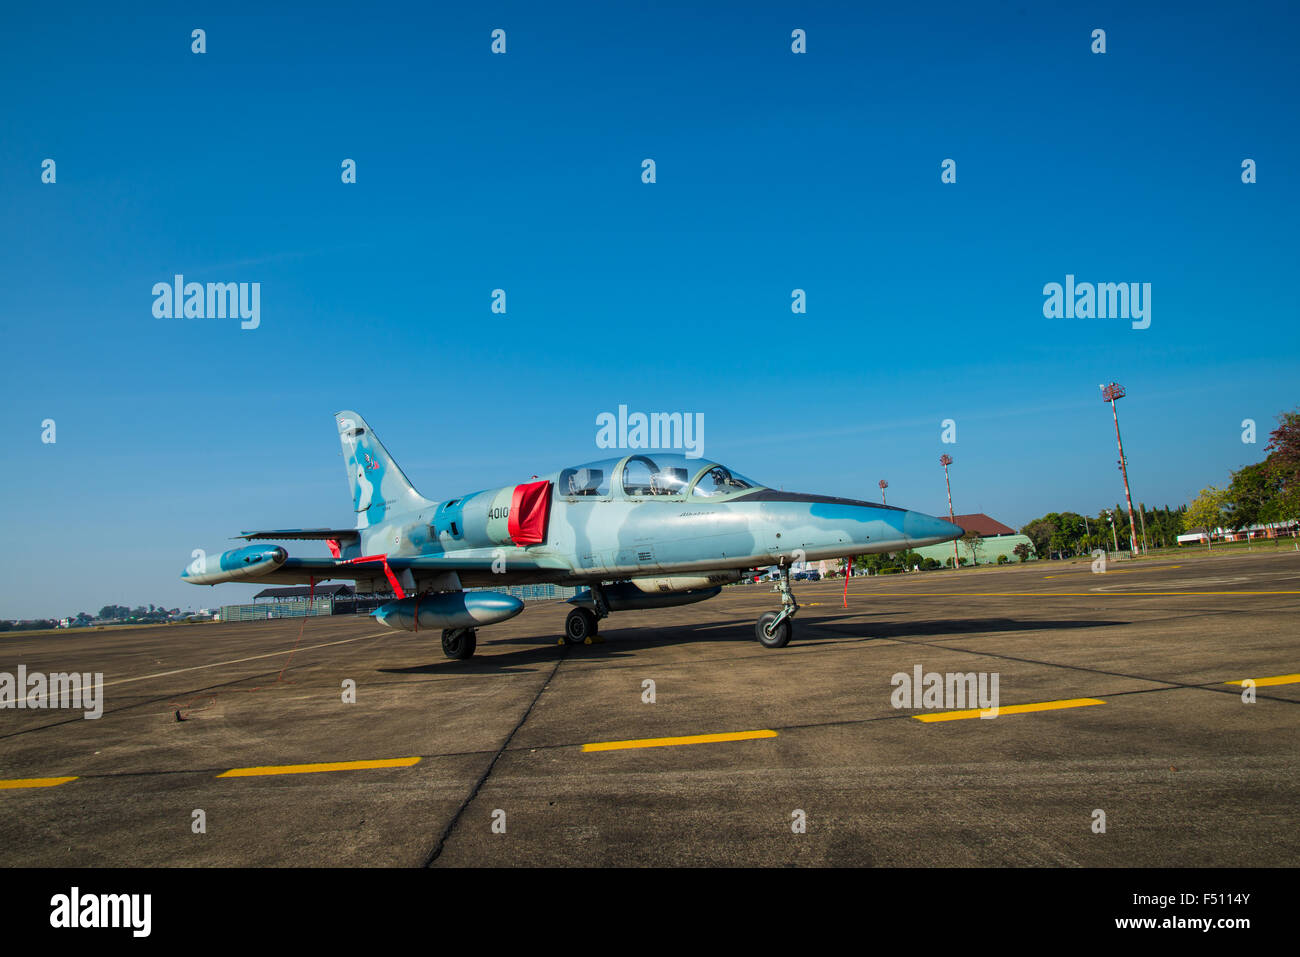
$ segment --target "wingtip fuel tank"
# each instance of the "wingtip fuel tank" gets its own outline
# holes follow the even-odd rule
[[[255,580],[281,567],[289,557],[286,549],[280,546],[254,545],[225,551],[215,560],[208,558],[206,554],[199,555],[182,573],[182,579],[194,584],[207,585],[245,580]]]

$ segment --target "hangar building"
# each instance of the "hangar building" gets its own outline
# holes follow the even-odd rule
[[[1012,551],[1022,542],[1029,546],[1031,560],[1037,557],[1031,540],[1013,529],[983,513],[955,515],[953,521],[965,530],[978,532],[983,539],[974,555],[967,543],[957,540],[958,555],[968,564],[997,564],[999,555],[1005,555],[1008,562],[1019,563],[1019,557]],[[942,563],[950,563],[953,555],[953,543],[949,542],[915,549],[921,556],[932,558]]]

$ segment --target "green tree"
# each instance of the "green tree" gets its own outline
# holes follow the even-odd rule
[[[1049,546],[1051,550],[1058,553],[1064,557],[1079,553],[1085,545],[1085,523],[1082,515],[1072,512],[1056,513],[1056,529],[1049,539]]]
[[[909,549],[897,554],[898,562],[904,569],[909,571],[913,568],[920,565],[922,561],[922,557],[919,552]]]
[[[1225,524],[1225,508],[1228,498],[1227,490],[1211,486],[1202,491],[1189,506],[1184,516],[1184,527],[1187,532],[1194,532],[1204,528],[1207,536],[1207,548],[1210,548],[1213,531]]]
[[[1059,522],[1059,515],[1055,513],[1049,513],[1041,518],[1029,522],[1020,531],[1029,538],[1033,544],[1037,554],[1050,557],[1052,537],[1057,533]]]
[[[1270,523],[1280,519],[1282,487],[1276,473],[1266,461],[1245,467],[1233,473],[1231,483],[1227,491],[1228,507],[1226,521],[1229,526],[1238,530],[1251,526]]]
[[[1147,521],[1151,540],[1153,544],[1163,547],[1175,544],[1177,537],[1182,531],[1181,518],[1179,513],[1166,506],[1161,509],[1156,509],[1149,513]]]
[[[1282,413],[1278,416],[1279,427],[1270,433],[1270,440],[1266,448],[1269,453],[1266,463],[1271,479],[1277,483],[1278,489],[1276,506],[1277,514],[1275,521],[1290,520],[1300,515],[1300,409]]]

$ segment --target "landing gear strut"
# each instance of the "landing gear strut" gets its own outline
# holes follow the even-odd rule
[[[609,615],[609,609],[600,585],[591,585],[590,590],[594,610],[579,606],[569,612],[565,622],[564,641],[572,645],[598,642],[599,621]]]
[[[476,651],[476,631],[472,629],[445,629],[442,633],[442,651],[449,658],[458,660],[469,659]]]
[[[780,648],[787,645],[793,635],[792,620],[799,607],[790,588],[789,571],[782,562],[779,569],[780,578],[773,590],[780,592],[783,606],[781,612],[768,612],[761,615],[756,624],[756,636],[760,644],[768,648]]]

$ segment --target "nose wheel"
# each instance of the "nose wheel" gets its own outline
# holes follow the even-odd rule
[[[599,584],[589,585],[593,608],[577,607],[570,611],[566,617],[563,641],[571,645],[598,643],[602,640],[597,637],[600,620],[608,616],[610,612],[603,590]]]
[[[777,648],[786,647],[793,635],[792,619],[799,607],[790,588],[789,571],[782,562],[779,571],[780,577],[773,589],[780,592],[783,608],[778,612],[765,612],[758,620],[755,627],[757,639],[762,646],[769,648]]]
[[[564,638],[565,642],[572,645],[582,645],[598,633],[598,619],[593,612],[585,608],[575,608],[568,613],[565,621]]]

